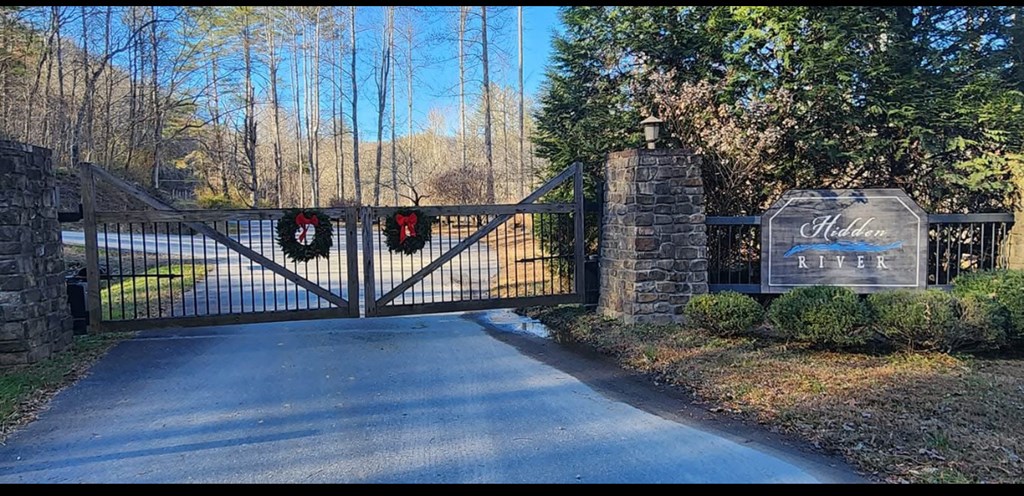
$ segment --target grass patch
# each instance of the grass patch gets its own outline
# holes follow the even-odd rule
[[[32,420],[41,407],[58,391],[83,376],[91,364],[101,357],[115,344],[135,334],[133,333],[108,333],[99,335],[76,336],[72,344],[65,350],[34,364],[10,369],[0,372],[0,443],[4,440],[11,429]]]
[[[106,320],[121,320],[141,317],[162,316],[174,301],[180,302],[182,295],[194,287],[195,282],[205,277],[206,269],[203,265],[181,264],[170,264],[149,269],[144,274],[149,275],[167,274],[182,276],[177,278],[132,277],[123,279],[117,283],[113,283],[100,291],[102,318]],[[101,287],[108,284],[101,282]]]
[[[730,337],[676,326],[631,326],[608,320],[575,305],[519,310],[547,325],[556,341],[581,343],[614,357],[624,368],[647,374],[657,381],[687,388],[714,411],[724,411],[776,431],[790,433],[825,451],[841,454],[868,475],[889,482],[960,482],[1021,483],[1024,479],[1024,421],[1024,360],[999,357],[954,355],[931,352],[904,352],[888,355],[833,352],[759,336]]]

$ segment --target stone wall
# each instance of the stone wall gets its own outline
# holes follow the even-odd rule
[[[598,311],[605,316],[622,319],[625,323],[678,323],[683,321],[682,309],[692,295],[708,292],[707,275],[705,209],[699,156],[681,149],[636,149],[609,154],[607,160],[600,263],[601,283]]]
[[[54,199],[55,177],[50,150],[10,141],[0,141],[0,367],[30,363],[43,359],[64,348],[72,340],[72,322],[67,301],[60,231]]]

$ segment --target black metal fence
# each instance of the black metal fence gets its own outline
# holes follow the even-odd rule
[[[983,214],[929,214],[929,242],[928,283],[930,287],[948,288],[954,278],[965,272],[1007,267],[1006,241],[1014,220],[1013,214],[1005,213]],[[761,280],[760,216],[708,216],[707,221],[707,251],[709,288],[713,292],[730,290],[745,293],[759,293]]]

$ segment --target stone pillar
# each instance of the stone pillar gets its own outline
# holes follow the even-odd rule
[[[600,262],[601,283],[598,310],[601,315],[621,319],[627,323],[681,323],[683,308],[691,296],[708,292],[707,275],[705,209],[699,156],[682,149],[637,149],[608,154],[607,159]]]
[[[0,367],[30,363],[43,359],[64,348],[72,340],[72,321],[66,296],[60,227],[54,202],[55,177],[50,150],[10,141],[0,141],[0,253]]]

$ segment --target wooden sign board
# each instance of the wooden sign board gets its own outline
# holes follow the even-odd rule
[[[862,190],[790,190],[761,217],[762,293],[781,293],[796,287],[818,285],[846,286],[859,293],[868,293],[897,288],[925,288],[927,280],[928,215],[900,189],[866,189]]]

